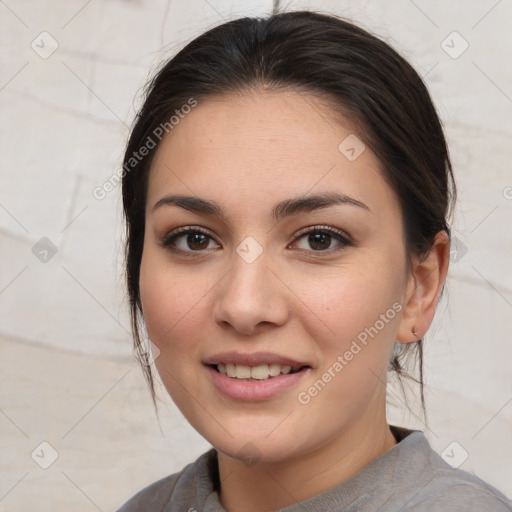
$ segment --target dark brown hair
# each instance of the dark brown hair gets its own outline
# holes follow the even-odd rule
[[[142,147],[150,148],[148,143],[191,98],[199,102],[214,95],[228,95],[254,89],[279,90],[289,89],[323,98],[339,114],[350,119],[358,129],[358,134],[380,161],[385,179],[396,193],[403,213],[406,251],[409,262],[412,255],[425,255],[431,250],[436,233],[443,230],[448,231],[447,218],[455,198],[455,186],[447,147],[440,121],[425,85],[413,68],[389,45],[357,26],[338,17],[305,11],[274,14],[265,18],[242,18],[222,24],[200,35],[164,64],[147,86],[144,103],[134,122],[124,158],[122,188],[124,212],[126,220],[126,275],[135,348],[141,352],[140,321],[142,314],[139,285],[139,274],[143,248],[147,189],[151,162],[158,145],[146,150],[144,158],[133,159]],[[400,376],[414,377],[405,370],[404,355],[415,347],[419,356],[419,377],[422,405],[424,411],[423,378],[423,339],[411,344],[395,344],[390,368]],[[150,366],[142,365],[155,402],[153,377]]]

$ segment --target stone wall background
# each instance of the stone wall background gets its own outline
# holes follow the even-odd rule
[[[100,201],[93,196],[94,188],[103,184],[120,166],[124,146],[145,80],[160,62],[205,29],[240,15],[270,13],[272,1],[192,0],[105,0],[39,1],[7,0],[0,2],[0,174],[0,414],[1,452],[0,511],[113,510],[142,487],[181,468],[209,447],[162,392],[159,418],[155,415],[143,377],[132,355],[122,269],[120,198],[118,187]],[[511,58],[512,4],[510,0],[455,1],[397,0],[381,2],[375,0],[287,1],[287,10],[310,8],[341,14],[380,35],[406,56],[425,78],[446,127],[459,188],[459,201],[453,231],[456,243],[445,296],[426,342],[428,427],[417,413],[406,413],[402,399],[390,384],[390,422],[424,430],[436,451],[512,496],[512,317],[511,226],[512,202],[512,107]]]

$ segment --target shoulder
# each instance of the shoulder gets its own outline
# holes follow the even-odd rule
[[[453,468],[436,452],[432,448],[423,433],[419,431],[415,431],[404,444],[404,452],[400,458],[400,462],[396,469],[394,484],[395,490],[394,495],[400,494],[404,512],[408,511],[423,512],[434,510],[456,512],[486,511],[507,512],[512,511],[512,501],[498,490],[475,475],[459,468]]]
[[[215,455],[213,448],[207,452],[202,454],[197,460],[187,465],[180,471],[159,480],[142,489],[119,508],[117,512],[163,512],[166,510],[175,509],[172,505],[195,501],[198,491],[198,486],[201,480],[206,479],[209,472],[209,466],[210,462]]]
[[[512,512],[512,502],[499,491],[474,475],[458,469],[445,470],[440,470],[426,482],[422,488],[416,489],[416,493],[410,496],[410,501],[404,506],[403,511],[425,512],[433,510],[456,512],[479,512],[483,511]]]
[[[118,509],[118,512],[132,512],[155,511],[162,511],[170,499],[177,482],[183,472],[179,472],[166,477],[151,484],[141,490],[126,502],[122,507]]]

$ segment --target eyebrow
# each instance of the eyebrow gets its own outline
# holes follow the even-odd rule
[[[370,212],[369,207],[364,203],[345,194],[335,193],[331,193],[333,192],[306,196],[284,200],[276,204],[271,211],[271,215],[275,221],[279,221],[285,218],[301,212],[308,212],[329,207],[336,205],[350,205],[355,206]],[[198,214],[214,215],[224,220],[227,216],[219,205],[213,201],[194,196],[178,195],[169,195],[159,199],[152,209],[153,213],[157,208],[167,205],[174,205]]]

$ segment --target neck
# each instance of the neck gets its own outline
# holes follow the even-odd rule
[[[317,449],[292,459],[275,463],[260,463],[250,468],[242,462],[219,452],[218,457],[221,486],[220,500],[227,512],[262,512],[279,509],[307,499],[319,494],[351,478],[373,460],[394,446],[396,441],[387,424],[384,411],[383,417],[378,421],[368,422],[368,418],[362,418],[336,438]]]

